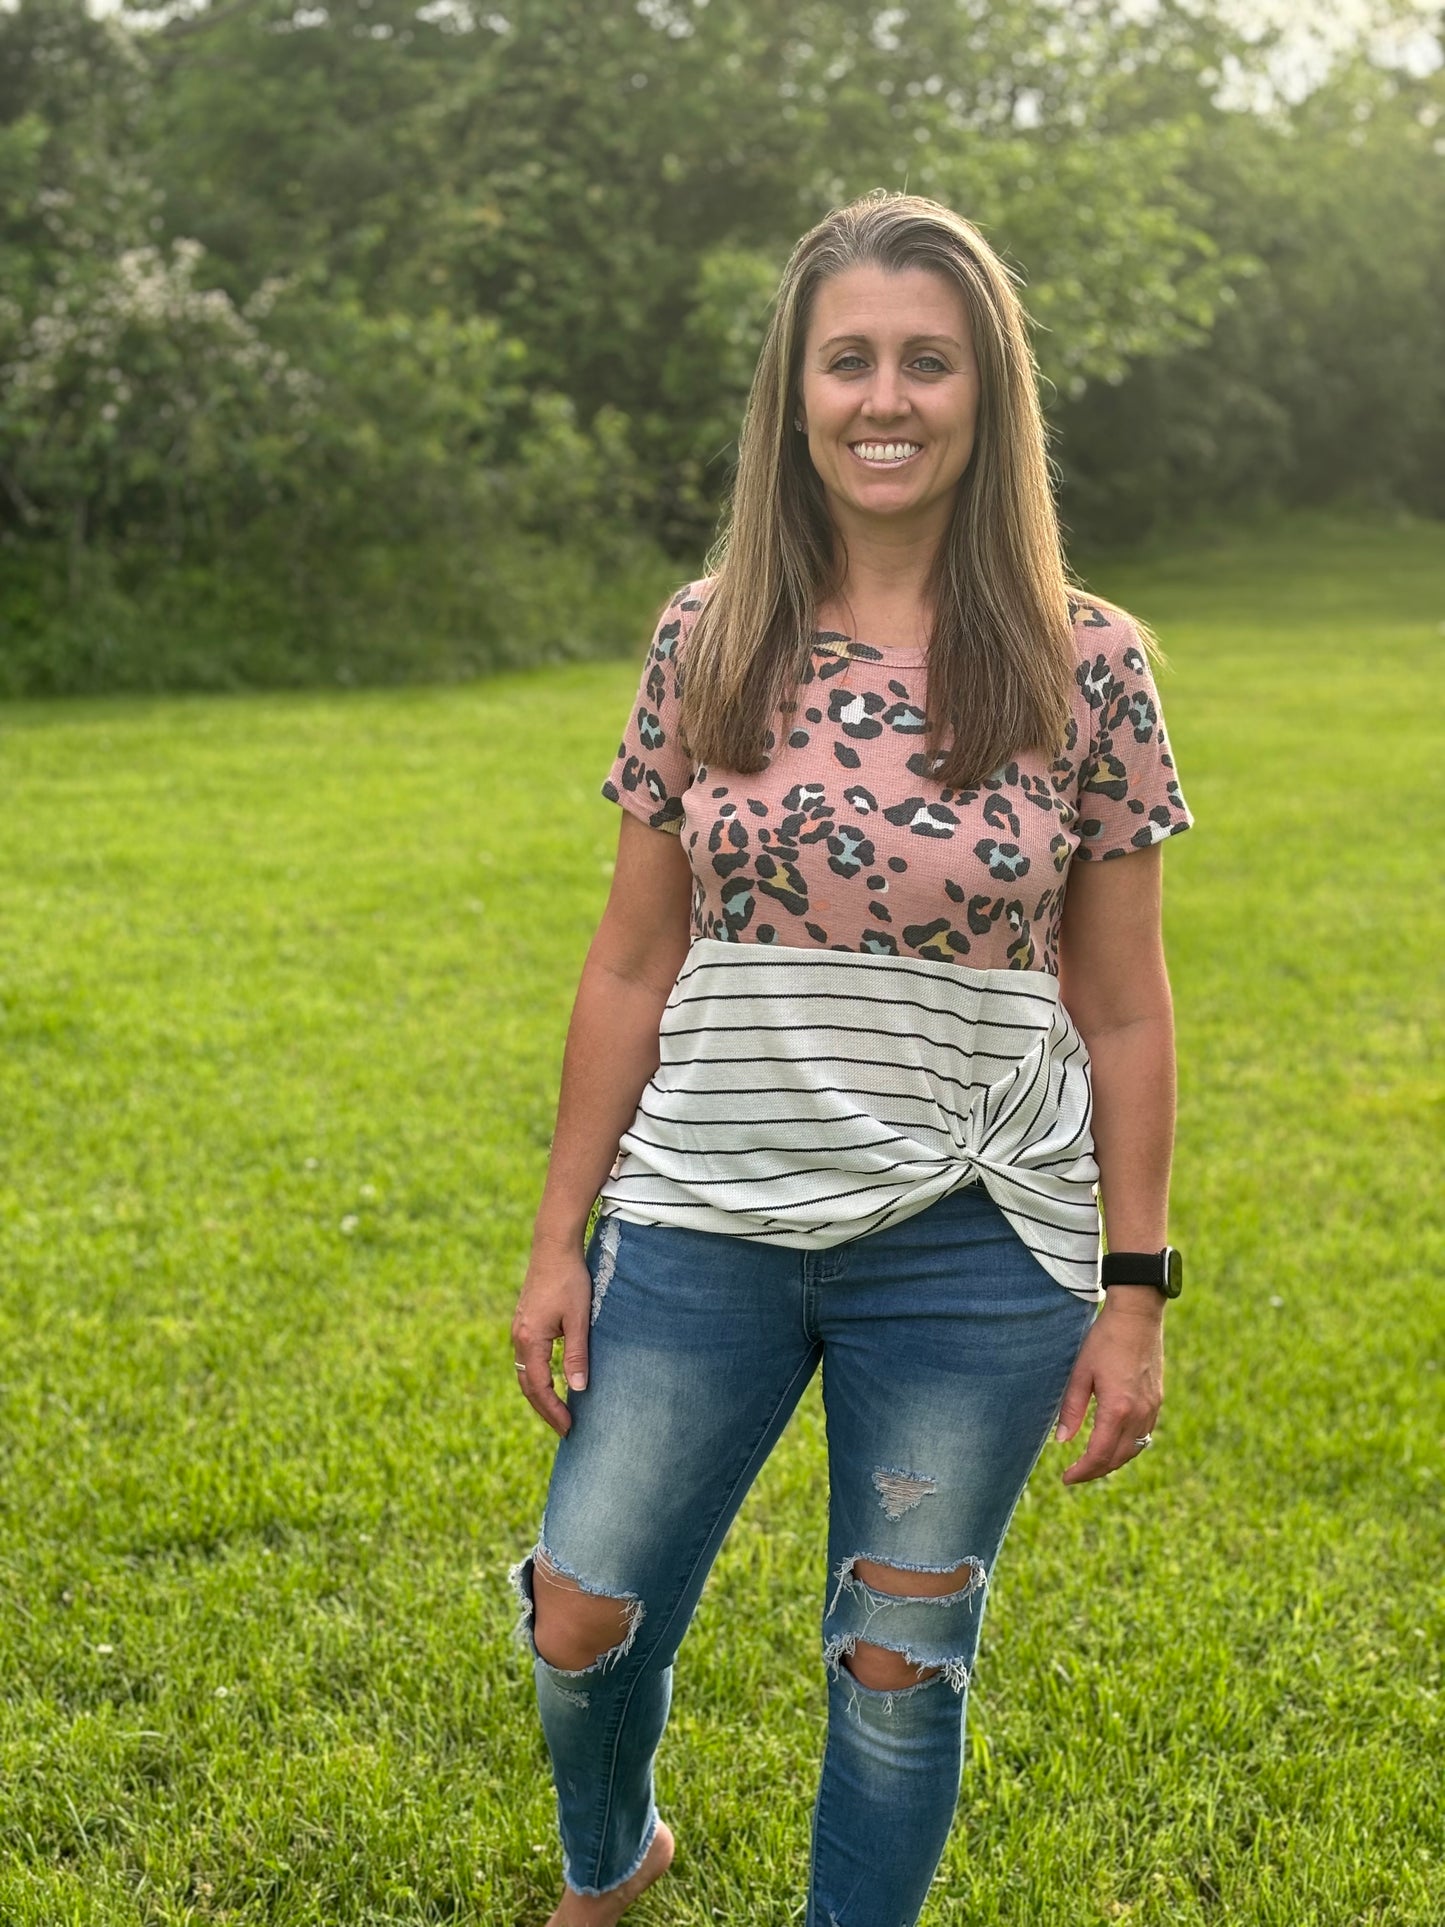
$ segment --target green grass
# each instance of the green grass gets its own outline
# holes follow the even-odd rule
[[[443,690],[22,706],[0,713],[0,1447],[0,1920],[7,1927],[148,1923],[537,1923],[557,1889],[551,1792],[504,1570],[535,1534],[552,1440],[516,1395],[507,1329],[547,1150],[566,1015],[616,847],[617,812],[598,796],[646,642],[632,656]],[[1090,576],[1157,626],[1174,665],[1160,684],[1196,829],[1167,848],[1167,925],[1182,1066],[1172,1232],[1187,1254],[1187,1295],[1169,1312],[1169,1390],[1154,1452],[1115,1478],[1071,1491],[1057,1476],[1077,1448],[1050,1447],[1016,1518],[994,1588],[970,1710],[970,1764],[929,1927],[1091,1927],[1097,1922],[1436,1927],[1445,1916],[1441,1687],[1441,1219],[1439,678],[1445,594],[1442,530],[1303,520]],[[800,1921],[808,1816],[822,1735],[823,1443],[815,1390],[752,1492],[684,1646],[659,1795],[681,1841],[675,1876],[635,1911],[639,1924]]]

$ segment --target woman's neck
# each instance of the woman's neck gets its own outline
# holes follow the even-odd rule
[[[923,537],[869,528],[847,531],[847,571],[837,593],[821,601],[816,616],[817,627],[835,630],[881,646],[911,646],[927,642],[933,615],[927,592],[936,546],[934,536]]]

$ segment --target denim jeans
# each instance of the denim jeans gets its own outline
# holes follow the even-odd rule
[[[961,1783],[966,1698],[991,1574],[1015,1506],[1055,1423],[1069,1374],[1097,1308],[1051,1279],[978,1183],[970,1183],[893,1227],[813,1252],[711,1233],[600,1217],[586,1250],[593,1291],[589,1387],[568,1397],[573,1426],[557,1448],[537,1550],[584,1591],[626,1601],[622,1640],[582,1671],[561,1671],[539,1657],[531,1633],[533,1557],[513,1570],[556,1789],[567,1885],[597,1895],[627,1879],[643,1861],[657,1824],[652,1767],[668,1714],[675,1656],[728,1526],[821,1360],[829,1462],[829,1572],[822,1628],[829,1722],[813,1821],[808,1927],[912,1927],[945,1846]],[[934,1671],[895,1691],[868,1688],[848,1666],[861,1641]],[[870,1588],[854,1571],[861,1558],[907,1573],[951,1574],[959,1583],[939,1596],[912,1598]]]

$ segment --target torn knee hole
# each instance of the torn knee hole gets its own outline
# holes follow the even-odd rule
[[[559,1672],[578,1673],[613,1664],[630,1650],[644,1613],[643,1602],[634,1596],[613,1594],[590,1588],[575,1576],[561,1569],[541,1550],[533,1557],[533,1591],[535,1606],[532,1641],[544,1662]]]
[[[860,1640],[840,1656],[842,1664],[863,1685],[878,1691],[902,1691],[936,1677],[944,1669],[939,1665],[920,1665],[909,1660],[904,1654]]]
[[[844,1670],[862,1686],[885,1694],[884,1711],[892,1711],[895,1699],[917,1691],[941,1677],[956,1694],[966,1693],[970,1678],[969,1661],[961,1654],[950,1654],[936,1660],[915,1658],[912,1654],[862,1640],[855,1632],[834,1635],[825,1642],[824,1664],[835,1679]]]
[[[925,1571],[896,1568],[871,1559],[859,1557],[846,1563],[843,1580],[855,1579],[871,1591],[892,1597],[940,1599],[972,1592],[985,1583],[985,1570],[981,1559],[969,1558],[943,1571]]]
[[[942,1568],[906,1567],[856,1554],[845,1558],[836,1571],[837,1588],[825,1616],[824,1662],[835,1679],[842,1667],[861,1685],[887,1694],[885,1710],[891,1709],[894,1696],[905,1694],[941,1677],[957,1693],[967,1690],[976,1597],[987,1587],[987,1570],[981,1558],[971,1557]]]

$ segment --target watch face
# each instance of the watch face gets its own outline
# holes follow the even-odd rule
[[[1165,1287],[1168,1297],[1179,1297],[1182,1287],[1182,1258],[1178,1248],[1166,1247],[1164,1252],[1165,1272]]]

